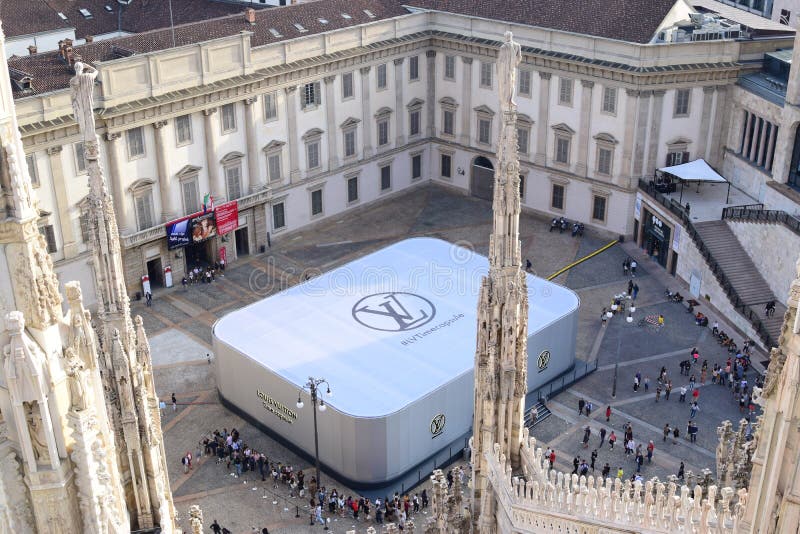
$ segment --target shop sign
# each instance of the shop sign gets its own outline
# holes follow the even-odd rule
[[[539,372],[543,372],[547,367],[551,358],[551,354],[549,350],[545,350],[540,353],[537,360],[537,364],[539,369]]]
[[[224,235],[239,228],[239,221],[238,202],[234,200],[216,207],[215,211],[216,217],[217,231],[219,235]]]
[[[297,418],[297,414],[282,403],[277,401],[267,394],[260,390],[257,390],[258,398],[262,401],[262,405],[265,410],[273,414],[281,420],[290,424],[292,424]]]
[[[432,435],[432,439],[442,434],[445,428],[446,422],[446,418],[444,414],[437,414],[432,420],[430,424],[430,431]]]
[[[191,219],[187,218],[186,218],[170,222],[166,224],[167,246],[170,250],[187,246],[190,242],[190,230]]]

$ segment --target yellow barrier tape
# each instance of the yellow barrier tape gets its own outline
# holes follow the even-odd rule
[[[572,268],[577,265],[603,252],[618,243],[618,241],[614,240],[605,245],[599,249],[582,258],[581,258],[570,264],[566,266],[554,273],[547,277],[547,280],[550,281]]]

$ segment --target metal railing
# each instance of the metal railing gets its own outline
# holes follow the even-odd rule
[[[692,239],[698,251],[705,260],[723,290],[728,297],[735,310],[748,320],[761,340],[769,347],[776,346],[775,341],[758,315],[751,309],[749,304],[744,302],[740,297],[730,281],[703,241],[690,219],[686,210],[673,200],[658,192],[652,184],[640,179],[639,184],[639,189],[646,193],[653,199],[665,207],[680,220],[686,232]],[[725,218],[725,213],[723,209],[723,218]]]
[[[800,219],[784,211],[778,210],[764,210],[762,204],[757,205],[735,206],[722,209],[722,220],[728,220],[769,223],[781,224],[800,237]],[[761,209],[752,206],[761,206]]]

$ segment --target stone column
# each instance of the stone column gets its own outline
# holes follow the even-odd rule
[[[405,117],[407,112],[404,106],[404,79],[403,70],[404,58],[397,58],[393,60],[395,73],[395,112],[396,142],[395,146],[402,146],[405,142]]]
[[[618,176],[621,183],[627,178],[630,186],[632,174],[632,162],[634,138],[636,121],[636,107],[639,97],[639,91],[627,89],[625,92],[624,121],[625,127],[622,144],[622,171]]]
[[[427,134],[426,132],[427,137],[433,137],[435,134],[435,115],[436,93],[436,53],[433,49],[426,52],[427,64],[426,95]]]
[[[295,94],[297,94],[297,86],[285,87],[285,100],[287,111],[287,144],[289,145],[290,161],[290,182],[295,182],[300,178],[299,159],[299,146],[300,140],[297,133],[297,111],[298,103],[295,98]]]
[[[582,89],[581,94],[581,104],[578,137],[578,148],[576,168],[575,172],[580,176],[587,176],[588,172],[588,153],[590,132],[592,95],[594,82],[587,80],[581,80]]]
[[[762,161],[766,145],[767,135],[767,129],[768,121],[762,119],[760,128],[761,128],[760,140],[758,150],[757,157],[755,163],[759,166],[763,165]]]
[[[362,126],[363,128],[361,140],[363,145],[363,158],[369,158],[372,154],[372,149],[371,145],[372,139],[371,132],[372,120],[370,102],[370,79],[369,74],[371,66],[360,67],[361,91],[362,115]]]
[[[658,152],[658,148],[660,139],[660,128],[663,112],[663,103],[665,92],[664,90],[653,91],[653,105],[650,123],[648,145],[647,161],[645,165],[645,171],[649,176],[659,165],[656,160]]]
[[[747,156],[752,162],[757,164],[757,158],[758,148],[760,137],[761,128],[763,127],[764,119],[760,117],[756,117],[755,119],[753,131],[752,140],[749,151]]]
[[[124,235],[131,234],[135,225],[131,219],[131,210],[128,209],[128,204],[120,174],[119,155],[119,145],[118,141],[122,134],[118,132],[105,134],[106,147],[106,151],[108,155],[109,171],[109,178],[112,183],[112,188],[113,202],[116,215],[119,234]]]
[[[324,78],[325,90],[325,107],[327,138],[328,160],[328,170],[331,171],[338,167],[338,147],[336,141],[336,116],[335,111],[336,105],[334,93],[334,83],[337,76],[327,76]]]
[[[57,213],[62,236],[64,260],[76,256],[78,252],[72,222],[69,215],[69,206],[63,169],[61,158],[62,146],[59,145],[48,148],[47,153],[50,166],[54,189],[54,199],[56,203]]]
[[[547,160],[547,147],[549,116],[550,93],[551,73],[547,72],[539,71],[540,83],[540,92],[537,122],[536,147],[536,151],[534,159],[535,164],[545,167]]]
[[[649,117],[650,109],[650,99],[651,93],[647,92],[640,92],[638,98],[638,107],[636,119],[636,131],[633,158],[633,177],[636,179],[643,177],[645,143],[650,119]]]
[[[170,183],[170,179],[167,162],[167,151],[165,145],[165,135],[164,127],[168,121],[158,121],[153,123],[155,142],[155,148],[158,178],[159,192],[161,203],[161,210],[160,219],[162,223],[173,219],[177,217],[177,212],[172,204],[169,192]]]
[[[247,98],[243,101],[245,109],[245,131],[247,147],[247,163],[248,169],[249,191],[252,192],[262,189],[266,186],[266,174],[262,175],[260,171],[258,142],[256,124],[256,109],[255,103],[258,97],[252,96]]]
[[[708,159],[707,156],[707,142],[709,135],[709,130],[711,119],[711,115],[713,103],[712,101],[715,90],[715,87],[711,86],[703,87],[703,103],[698,143],[696,153],[698,158]]]
[[[471,146],[472,104],[471,106],[472,85],[472,77],[473,79],[472,68],[473,58],[462,56],[463,69],[462,92],[462,125],[460,139],[460,143],[466,146]]]
[[[721,153],[723,141],[722,140],[722,132],[729,132],[729,126],[733,113],[728,110],[726,104],[728,89],[727,85],[720,85],[716,87],[716,96],[715,109],[713,121],[710,127],[711,131],[710,146],[708,151],[709,157],[709,163],[713,166],[721,167],[722,161]],[[736,146],[732,142],[728,146]],[[737,142],[741,137],[736,137]],[[738,135],[738,128],[736,132]]]
[[[226,190],[224,182],[220,177],[221,176],[215,141],[216,137],[216,126],[214,122],[213,117],[218,108],[203,109],[204,125],[204,134],[206,163],[209,183],[209,189],[212,195],[216,204],[221,203],[226,195]],[[201,199],[204,192],[200,191]]]
[[[754,116],[753,114],[748,111],[745,111],[746,115],[745,127],[744,132],[744,139],[740,151],[740,155],[747,159],[749,152],[749,148],[748,146],[750,142],[751,133],[751,126]]]
[[[774,152],[775,144],[777,136],[777,125],[773,123],[770,132],[764,166],[767,171],[771,171],[772,166],[772,162],[770,157]]]

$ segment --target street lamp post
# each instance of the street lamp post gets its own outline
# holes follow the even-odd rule
[[[318,391],[320,386],[324,383],[327,389],[325,394],[329,397],[333,396],[329,384],[324,378],[318,379],[309,376],[308,382],[301,387],[301,391],[298,394],[298,400],[296,405],[298,409],[302,409],[304,404],[301,398],[301,392],[306,389],[310,392],[312,404],[314,431],[315,453],[315,467],[317,486],[321,487],[318,437],[317,412],[313,407],[318,407],[320,412],[324,412],[327,408],[323,399],[319,398]]]

